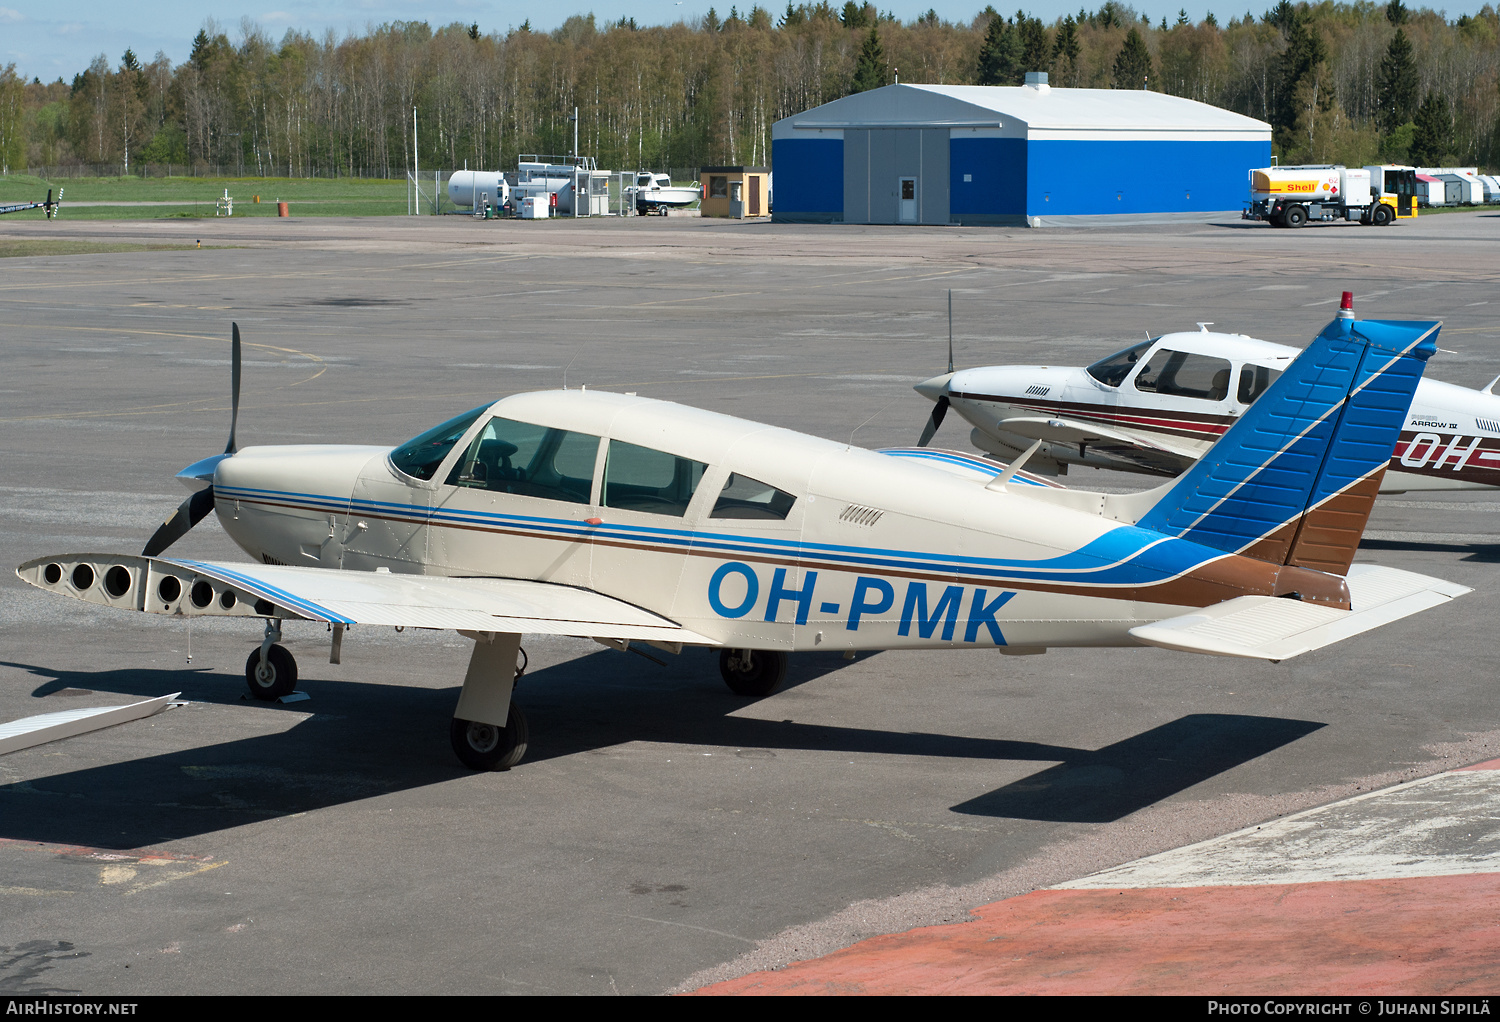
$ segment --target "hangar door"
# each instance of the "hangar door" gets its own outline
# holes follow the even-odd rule
[[[844,129],[844,219],[846,223],[896,224],[900,223],[949,224],[949,129],[891,128]]]

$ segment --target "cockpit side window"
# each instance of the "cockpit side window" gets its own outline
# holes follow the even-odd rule
[[[1119,352],[1088,366],[1086,371],[1101,383],[1111,387],[1118,387],[1129,374],[1139,360],[1155,341],[1149,340]]]
[[[709,515],[710,519],[746,519],[785,520],[793,507],[797,497],[775,487],[739,473],[730,473]]]
[[[685,515],[692,497],[706,469],[706,463],[613,439],[609,441],[601,503],[608,507],[681,517]]]
[[[430,480],[452,448],[486,409],[486,405],[457,416],[423,433],[393,450],[389,458],[396,469],[407,475],[421,480]]]
[[[1281,370],[1247,364],[1241,368],[1237,396],[1240,403],[1247,405],[1252,403],[1269,388],[1270,384],[1281,374]]]
[[[1227,397],[1232,365],[1227,360],[1205,355],[1163,349],[1156,352],[1135,378],[1135,386],[1139,391],[1203,400],[1222,401]]]
[[[590,499],[593,474],[599,443],[597,436],[494,417],[477,434],[446,480],[449,485],[530,496],[586,505]]]

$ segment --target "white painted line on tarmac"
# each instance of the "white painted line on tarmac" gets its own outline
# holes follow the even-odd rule
[[[1097,889],[1258,885],[1423,877],[1500,872],[1500,770],[1451,771],[1360,796],[1146,858],[1060,885],[1058,889]]]

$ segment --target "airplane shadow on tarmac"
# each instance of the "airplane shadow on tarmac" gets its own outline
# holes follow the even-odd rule
[[[1460,559],[1467,562],[1490,563],[1500,562],[1500,536],[1496,543],[1419,541],[1361,539],[1360,550],[1377,551],[1381,550],[1394,551],[1439,552],[1453,553],[1467,548],[1470,552]]]
[[[37,665],[8,664],[47,679],[32,692],[39,697],[74,688],[149,697],[180,689],[189,701],[237,705],[252,713],[295,713],[300,722],[284,730],[0,786],[0,837],[106,848],[137,848],[470,776],[453,758],[446,734],[458,691],[334,680],[306,681],[314,700],[285,706],[239,701],[240,677],[203,670],[132,670],[59,673]],[[688,650],[664,668],[603,650],[525,676],[516,696],[532,726],[526,765],[637,741],[762,749],[1053,763],[1037,774],[950,807],[961,814],[1061,822],[1113,821],[1324,727],[1316,722],[1239,715],[1191,714],[1096,751],[1014,740],[771,721],[730,715],[749,703],[721,687],[712,651]],[[787,686],[801,685],[847,665],[835,653],[793,657]]]

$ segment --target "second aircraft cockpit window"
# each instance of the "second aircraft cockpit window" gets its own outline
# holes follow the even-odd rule
[[[1155,343],[1154,339],[1130,347],[1098,361],[1088,366],[1086,371],[1102,384],[1112,387],[1118,387],[1130,373],[1141,356]]]
[[[597,436],[495,417],[482,428],[447,477],[448,485],[510,493],[580,504],[588,504],[599,441]]]

